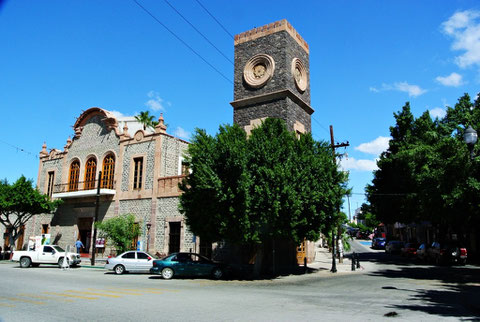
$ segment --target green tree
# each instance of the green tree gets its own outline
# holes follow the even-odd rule
[[[140,235],[140,230],[139,226],[135,221],[135,216],[132,214],[122,214],[124,215],[117,216],[95,224],[96,228],[100,230],[100,235],[105,238],[112,242],[118,254],[120,254],[130,249],[131,249],[134,239]]]
[[[22,175],[15,183],[9,184],[6,179],[0,182],[0,222],[6,229],[9,233],[9,245],[13,250],[16,240],[21,236],[21,228],[34,216],[40,214],[53,212],[61,202],[60,200],[52,201],[47,195],[41,194],[38,190],[34,188],[31,180],[28,180]]]
[[[136,114],[135,119],[143,125],[143,130],[145,130],[148,128],[146,127],[154,128],[158,123],[158,121],[155,121],[155,116],[149,114],[149,111],[143,111],[138,114],[137,116]]]
[[[338,170],[332,159],[331,148],[327,143],[314,141],[310,134],[301,135],[297,140],[294,134],[288,131],[283,121],[276,119],[266,119],[262,125],[252,131],[248,138],[243,129],[236,125],[220,127],[219,133],[213,138],[203,130],[197,130],[189,147],[186,160],[192,172],[181,184],[180,211],[185,214],[186,221],[193,233],[203,238],[214,241],[226,240],[238,244],[254,246],[259,250],[264,242],[274,239],[288,240],[298,244],[305,238],[315,241],[319,236],[320,229],[337,221],[339,207],[346,192],[346,175]]]
[[[463,135],[468,124],[478,129],[480,125],[480,99],[472,103],[469,95],[464,94],[453,108],[447,108],[446,116],[440,119],[432,120],[427,111],[417,118],[413,117],[408,103],[403,107],[401,112],[394,114],[396,125],[390,128],[392,137],[388,150],[381,155],[377,164],[379,168],[375,173],[371,184],[367,186],[367,194],[371,209],[378,219],[386,223],[401,222],[405,223],[429,221],[441,228],[452,227],[457,230],[466,231],[478,223],[480,200],[480,164],[477,159],[470,160],[466,145],[463,141]]]

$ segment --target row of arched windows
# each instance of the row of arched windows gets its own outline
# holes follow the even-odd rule
[[[101,183],[100,181],[101,188],[113,189],[114,182],[114,178],[115,158],[113,154],[108,154],[103,160]],[[88,190],[95,189],[96,185],[95,184],[96,179],[97,161],[95,157],[90,157],[87,161],[85,165],[85,174],[83,190]],[[80,168],[80,163],[77,159],[71,163],[69,172],[68,191],[75,191],[79,190]]]

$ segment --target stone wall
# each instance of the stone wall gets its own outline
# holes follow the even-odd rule
[[[145,142],[137,143],[126,145],[123,156],[122,175],[122,184],[121,191],[128,191],[130,186],[130,170],[133,165],[133,157],[143,155],[145,164],[144,183],[145,190],[151,190],[153,187],[153,176],[155,164],[155,140]]]
[[[135,214],[136,220],[140,225],[141,236],[139,236],[138,240],[143,242],[145,249],[147,244],[147,231],[146,224],[150,221],[150,217],[152,205],[152,199],[139,199],[135,200],[124,200],[120,201],[119,206],[119,215],[126,214]]]
[[[80,136],[74,139],[69,149],[66,157],[68,167],[75,157],[80,160],[80,170],[81,168],[80,178],[83,178],[85,169],[84,170],[87,157],[94,155],[97,159],[97,173],[101,168],[104,156],[110,151],[114,152],[117,160],[119,153],[119,139],[113,130],[108,131],[103,122],[101,121],[102,117],[98,115],[89,119],[86,123]],[[63,183],[67,183],[68,176],[64,178]]]
[[[154,246],[155,250],[161,253],[166,253],[168,250],[168,221],[180,221],[181,223],[183,237],[181,240],[181,251],[188,251],[195,248],[195,244],[193,241],[193,235],[187,227],[183,216],[178,209],[179,201],[178,197],[172,197],[168,198],[161,198],[157,199],[157,213],[155,227],[156,227],[155,234],[155,244]]]
[[[48,176],[48,172],[54,171],[54,185],[58,185],[62,183],[62,173],[63,159],[59,158],[60,159],[55,159],[42,161],[43,165],[38,184],[38,189],[43,193],[47,193]]]
[[[242,127],[248,126],[252,120],[263,118],[278,118],[283,120],[286,122],[288,130],[293,131],[295,122],[298,120],[303,124],[308,132],[311,130],[311,117],[299,106],[289,98],[285,96],[285,98],[254,105],[247,106],[242,108],[238,108],[234,110],[234,122]]]
[[[179,163],[179,158],[183,156],[187,149],[188,145],[186,142],[167,136],[163,136],[162,143],[162,150],[160,170],[160,177],[174,176],[178,175]]]
[[[234,100],[238,100],[282,90],[289,89],[303,100],[305,103],[310,104],[310,96],[309,57],[308,53],[302,48],[298,44],[287,31],[281,31],[254,40],[239,44],[235,48],[234,87]],[[262,87],[258,89],[251,88],[244,82],[243,75],[244,68],[248,60],[256,54],[266,54],[272,57],[275,63],[275,69],[272,78]],[[295,82],[291,69],[291,63],[294,57],[300,58],[303,62],[307,71],[307,75],[308,85],[306,90],[302,93],[296,89]]]

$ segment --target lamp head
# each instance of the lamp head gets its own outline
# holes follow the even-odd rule
[[[467,145],[471,146],[475,145],[478,139],[478,135],[476,131],[469,125],[464,134],[464,141]]]

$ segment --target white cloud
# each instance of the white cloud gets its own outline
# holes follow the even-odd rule
[[[370,87],[369,90],[377,93],[383,91],[389,91],[394,90],[409,93],[407,94],[411,97],[416,97],[421,95],[427,92],[427,90],[423,89],[419,86],[417,85],[413,85],[406,82],[397,82],[392,85],[393,84],[385,84],[384,82],[380,88],[372,87]]]
[[[164,99],[160,98],[159,93],[156,92],[152,90],[146,95],[150,98],[145,104],[145,105],[154,111],[165,111],[165,109],[163,105],[163,100]]]
[[[190,137],[191,133],[187,131],[181,127],[177,127],[174,131],[174,135],[180,138],[187,139],[187,141]]]
[[[444,77],[440,76],[436,77],[436,81],[440,83],[445,86],[450,86],[457,87],[463,84],[462,75],[461,75],[457,73],[453,72],[449,75]]]
[[[429,111],[430,116],[433,118],[443,118],[446,114],[446,113],[445,109],[438,107],[437,107],[430,110]]]
[[[412,97],[412,96],[415,97],[419,96],[427,92],[427,90],[421,88],[417,85],[413,85],[409,84],[406,82],[399,82],[401,83],[396,83],[394,84],[394,88],[399,91],[406,92]]]
[[[380,136],[374,140],[370,142],[360,144],[359,146],[355,147],[355,151],[356,150],[366,153],[376,155],[378,155],[387,149],[389,146],[390,137],[386,137]]]
[[[378,169],[376,162],[376,160],[370,160],[362,159],[358,160],[352,157],[348,157],[350,158],[342,158],[340,162],[340,166],[344,171],[347,170],[369,171],[374,171]]]
[[[454,14],[446,21],[442,25],[443,32],[453,38],[452,50],[465,51],[462,55],[456,57],[455,61],[457,65],[463,68],[476,64],[480,66],[480,11],[472,10],[465,10]]]
[[[114,110],[109,110],[109,112],[113,114],[117,119],[127,117],[124,114],[118,111]]]

